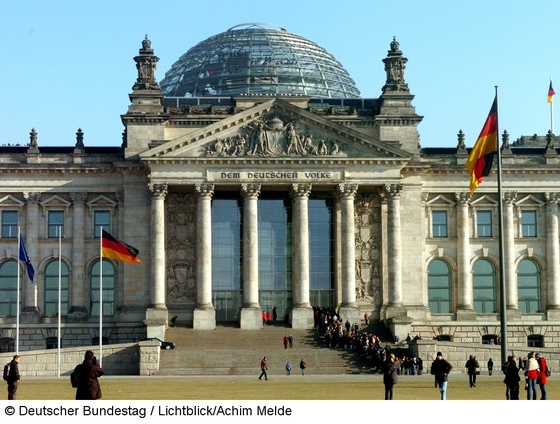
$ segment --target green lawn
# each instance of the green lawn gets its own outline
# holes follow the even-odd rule
[[[240,376],[214,377],[119,377],[113,376],[100,378],[104,400],[383,400],[384,390],[380,375],[319,376],[315,375],[269,376],[269,381],[259,381],[257,372],[254,377]],[[479,376],[476,388],[469,388],[467,376],[463,374],[452,374],[448,386],[447,396],[449,400],[505,400],[505,386],[502,382],[502,376],[496,374],[491,377],[484,375]],[[43,379],[35,378],[21,380],[18,393],[18,400],[69,400],[74,398],[75,392],[71,387],[68,377]],[[434,387],[433,378],[429,376],[401,376],[395,390],[395,400],[439,400],[439,390]],[[552,376],[547,385],[548,399],[560,399],[560,383]],[[527,396],[522,387],[520,394],[522,399]]]

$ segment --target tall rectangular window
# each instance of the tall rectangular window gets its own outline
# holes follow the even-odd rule
[[[492,237],[492,211],[477,211],[477,237]]]
[[[64,211],[48,211],[48,238],[58,238],[59,236],[64,237]]]
[[[101,228],[109,233],[111,231],[110,224],[110,211],[94,211],[94,237],[98,239],[101,235]]]
[[[18,216],[16,211],[2,211],[2,238],[17,238]]]
[[[432,211],[432,237],[448,237],[447,224],[447,211]]]
[[[522,212],[521,218],[522,230],[522,237],[537,237],[537,216],[535,210],[526,210]]]

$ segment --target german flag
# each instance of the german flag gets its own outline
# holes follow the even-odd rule
[[[549,103],[553,103],[553,97],[555,94],[555,93],[552,86],[552,81],[551,79],[549,87],[548,92],[547,102]]]
[[[497,95],[496,95],[487,119],[477,140],[469,155],[466,165],[471,177],[470,186],[470,190],[471,196],[485,177],[489,175],[492,166],[494,155],[497,151],[498,145],[498,122]]]
[[[142,263],[137,257],[139,251],[135,248],[127,244],[112,237],[109,233],[102,229],[102,257],[114,259],[129,263]]]

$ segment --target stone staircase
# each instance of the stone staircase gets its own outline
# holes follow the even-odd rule
[[[308,366],[305,374],[325,374],[334,375],[364,373],[372,372],[359,354],[352,350],[331,348],[324,347],[323,335],[313,330],[297,330],[278,325],[269,325],[260,330],[244,330],[231,326],[219,326],[214,330],[194,330],[190,328],[179,327],[169,328],[166,333],[166,341],[173,341],[177,347],[172,350],[161,350],[159,375],[258,375],[260,371],[260,361],[265,355],[268,359],[269,375],[286,375],[285,364],[290,361],[292,365],[292,374],[300,374],[299,363],[303,358]],[[291,334],[294,338],[293,348],[284,349],[283,338],[285,334]]]

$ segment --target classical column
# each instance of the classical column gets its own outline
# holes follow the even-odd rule
[[[309,239],[308,216],[308,199],[312,186],[311,184],[293,184],[291,188],[292,206],[292,245],[293,249],[292,256],[293,260],[292,267],[293,304],[291,313],[292,317],[292,328],[308,328],[313,326],[313,313],[309,299],[310,280],[309,271],[310,267],[309,262]]]
[[[508,312],[508,316],[513,318],[518,310],[518,290],[517,275],[515,263],[516,256],[515,247],[514,214],[513,208],[517,193],[516,191],[509,191],[502,194],[503,200],[503,232],[504,270],[504,274],[506,290],[506,309]]]
[[[81,321],[87,314],[87,308],[88,304],[87,299],[85,273],[85,204],[88,193],[84,192],[70,193],[70,197],[72,201],[72,281],[69,294],[70,302],[70,307],[68,317],[69,321]]]
[[[24,237],[26,250],[35,270],[34,285],[29,280],[24,266],[22,274],[23,288],[23,306],[22,311],[28,315],[22,319],[28,321],[33,321],[37,319],[39,315],[38,298],[37,290],[38,284],[38,267],[39,263],[38,250],[39,218],[39,202],[41,197],[41,193],[35,192],[25,192],[23,197],[27,200],[26,226],[21,230]]]
[[[261,310],[259,302],[258,253],[258,199],[260,192],[261,184],[242,184],[241,189],[243,200],[243,305],[240,318],[240,327],[243,329],[253,329],[262,327],[262,323]]]
[[[212,302],[212,259],[211,202],[214,192],[214,184],[197,184],[194,186],[198,196],[197,215],[197,293],[196,295],[197,303],[195,307],[193,325],[195,329],[215,329],[215,312]]]
[[[355,253],[355,230],[354,207],[354,201],[358,186],[357,184],[339,184],[337,188],[341,204],[341,224],[342,230],[341,249],[342,259],[341,257],[342,269],[342,298],[341,307],[356,308],[356,276]]]
[[[560,199],[560,193],[545,193],[545,197],[547,202],[546,215],[547,222],[546,226],[547,246],[547,262],[548,266],[547,281],[547,311],[548,319],[560,319],[560,261],[559,238],[558,211],[558,203]]]
[[[149,184],[149,189],[151,193],[151,278],[151,287],[150,296],[151,308],[166,308],[165,296],[166,278],[166,262],[165,239],[165,198],[167,194],[167,184]]]
[[[471,274],[470,269],[470,238],[468,212],[470,201],[470,196],[468,192],[455,193],[455,197],[457,204],[457,256],[458,276],[457,319],[475,319],[473,304],[473,291]]]
[[[388,256],[389,298],[388,307],[401,307],[403,304],[402,281],[402,256],[401,237],[400,202],[400,198],[403,186],[402,184],[386,184],[384,189],[388,204]]]

